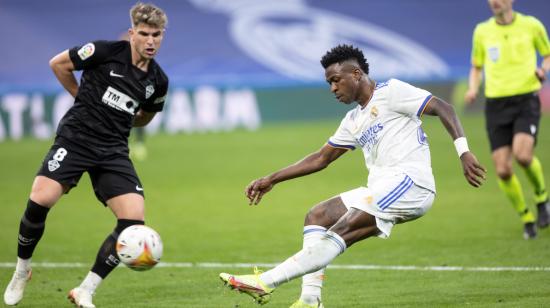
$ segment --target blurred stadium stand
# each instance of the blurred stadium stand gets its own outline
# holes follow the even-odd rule
[[[330,117],[345,108],[337,105],[326,88],[319,60],[326,50],[337,44],[350,43],[359,46],[365,53],[371,65],[371,75],[378,80],[394,77],[426,87],[434,93],[458,105],[463,91],[468,72],[472,32],[476,24],[492,15],[485,1],[398,0],[380,1],[361,0],[329,1],[280,0],[274,1],[250,0],[199,0],[177,1],[160,0],[152,1],[167,12],[169,23],[164,42],[157,59],[171,79],[170,105],[179,98],[178,107],[169,111],[188,121],[160,117],[150,130],[164,129],[170,132],[217,131],[243,126],[253,130],[263,121]],[[53,76],[48,65],[49,59],[62,50],[97,39],[118,39],[129,27],[128,11],[134,1],[113,1],[103,0],[75,1],[1,0],[0,5],[0,30],[4,39],[0,53],[3,62],[0,67],[0,140],[21,138],[26,135],[46,138],[50,136],[59,117],[71,102]],[[514,5],[517,11],[536,16],[550,29],[550,0],[517,0]],[[550,104],[550,91],[547,84],[542,93],[546,104]],[[311,108],[320,109],[312,113]]]

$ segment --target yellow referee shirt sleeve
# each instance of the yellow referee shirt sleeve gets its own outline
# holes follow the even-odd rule
[[[538,19],[534,18],[534,24],[535,28],[534,39],[535,46],[540,55],[544,57],[550,55],[550,44],[546,30],[544,26]]]
[[[483,67],[485,56],[485,51],[482,44],[480,26],[478,25],[475,29],[473,34],[472,47],[471,62],[472,66],[479,67]]]

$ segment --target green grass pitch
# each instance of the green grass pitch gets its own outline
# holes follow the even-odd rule
[[[161,135],[148,137],[149,158],[135,164],[146,192],[146,222],[161,234],[165,246],[163,262],[279,263],[300,248],[303,217],[311,206],[340,192],[364,185],[367,176],[361,152],[357,150],[345,155],[326,170],[313,175],[280,184],[256,207],[249,207],[243,189],[252,180],[300,159],[321,146],[339,125],[339,119],[317,122],[268,125],[255,132],[240,131],[215,134]],[[471,147],[488,170],[488,179],[481,189],[471,188],[465,180],[450,137],[436,118],[425,117],[424,127],[429,138],[438,194],[432,209],[420,220],[397,226],[388,240],[370,239],[353,246],[335,261],[336,265],[362,264],[366,265],[493,267],[550,267],[550,229],[541,230],[536,240],[526,242],[522,237],[522,224],[497,186],[490,156],[482,116],[470,116],[462,118]],[[550,304],[550,271],[449,271],[376,269],[368,270],[328,269],[323,296],[325,307],[541,307]],[[80,262],[86,266],[78,268],[36,268],[23,300],[17,307],[70,307],[65,297],[69,290],[79,284],[93,262],[98,246],[115,225],[115,218],[94,197],[87,174],[77,187],[50,211],[45,234],[33,258],[35,262]],[[93,302],[99,307],[256,307],[249,298],[224,289],[217,276],[222,271],[248,273],[252,268],[210,268],[191,266],[181,268],[159,267],[147,272],[135,272],[123,267],[117,268],[98,290]],[[15,262],[17,230],[34,175],[51,141],[25,140],[0,144],[0,262]],[[543,118],[537,152],[545,168],[546,181],[550,181],[550,119]],[[300,279],[279,287],[267,307],[288,307],[299,295]],[[0,265],[0,286],[3,292],[13,269]],[[533,205],[531,190],[522,171],[516,166],[528,202]]]

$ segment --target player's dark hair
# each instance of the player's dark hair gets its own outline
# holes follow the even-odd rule
[[[369,65],[361,50],[351,45],[342,44],[337,46],[333,48],[324,55],[321,60],[321,64],[325,69],[331,65],[335,63],[342,63],[348,60],[355,60],[365,74],[369,74]]]

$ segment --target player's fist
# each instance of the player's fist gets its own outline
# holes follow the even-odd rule
[[[477,96],[477,90],[472,89],[468,89],[465,95],[465,101],[468,105],[473,103],[475,100]]]
[[[546,78],[546,74],[547,72],[542,68],[537,68],[536,72],[535,73],[537,77],[541,83],[545,81],[547,77]]]

